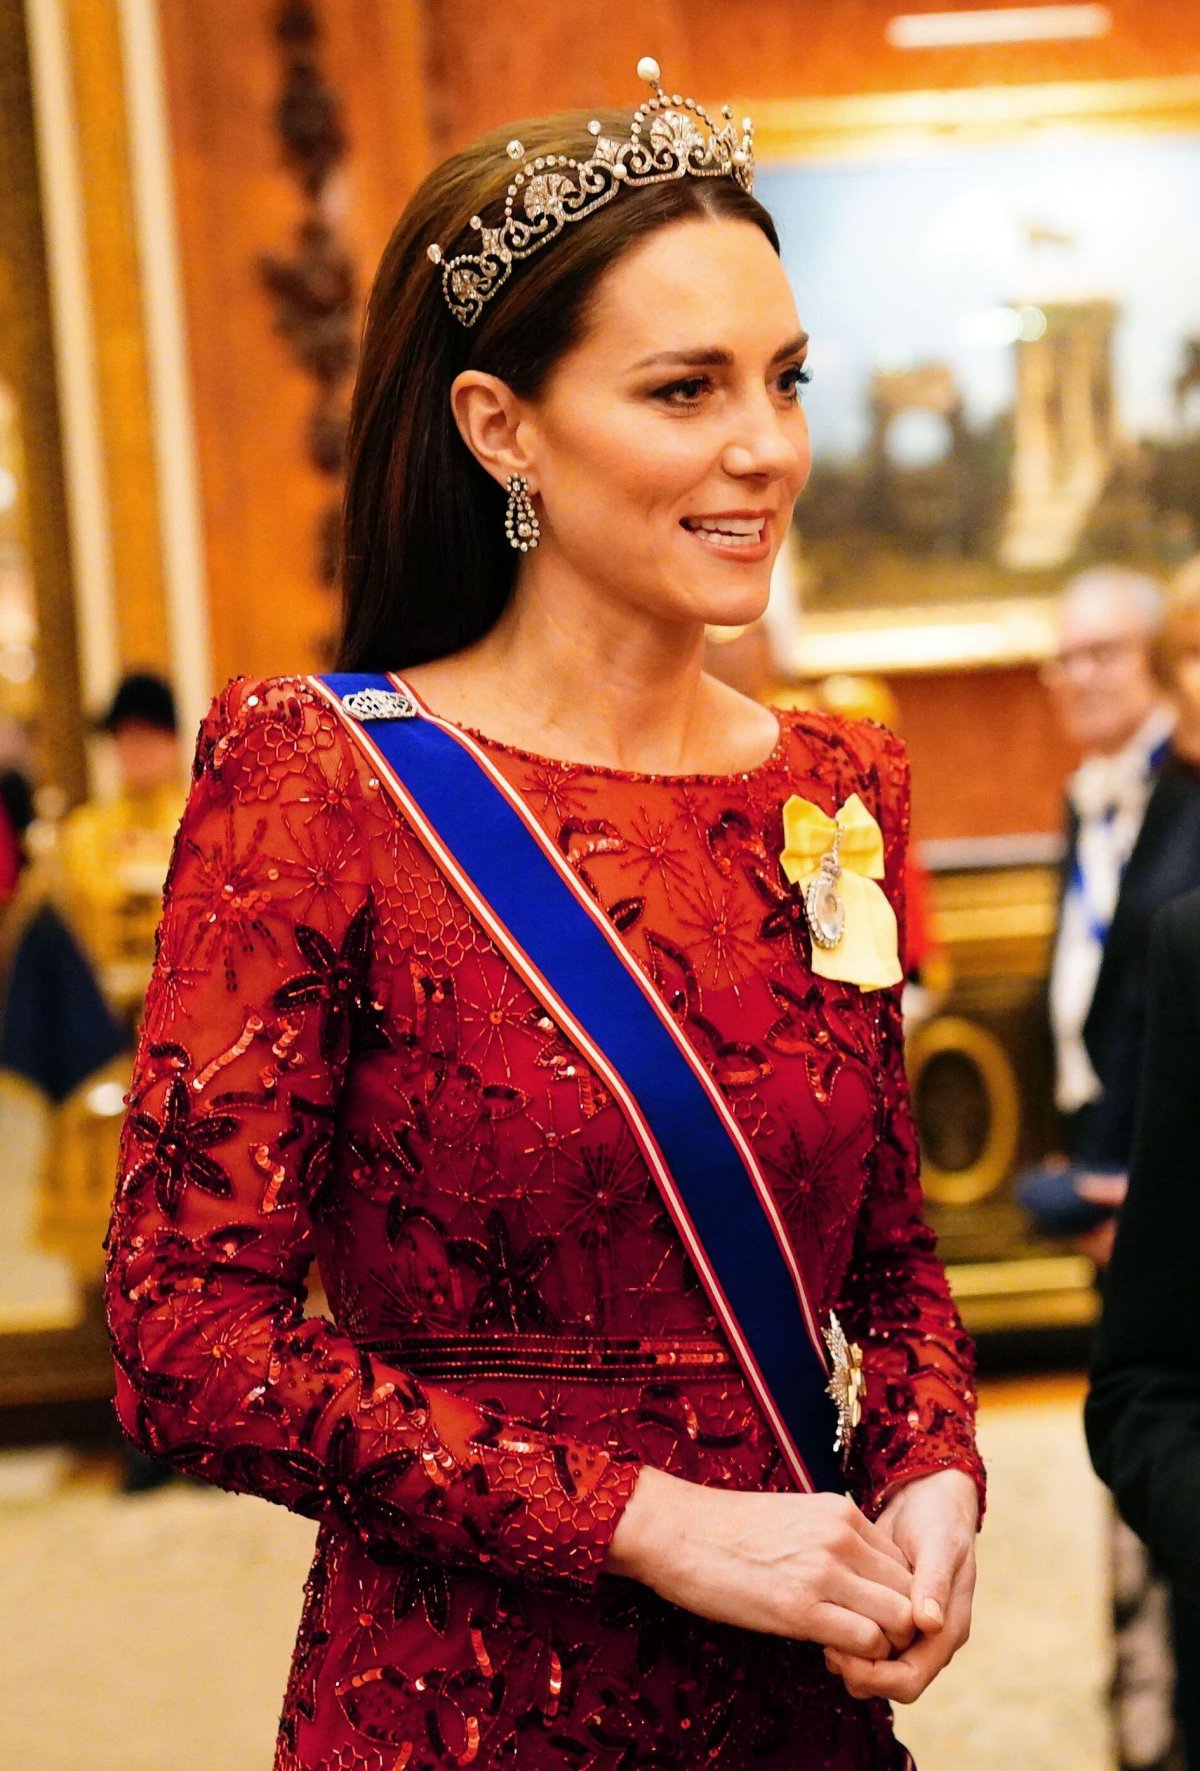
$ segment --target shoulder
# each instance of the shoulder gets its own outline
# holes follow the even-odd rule
[[[270,677],[240,677],[232,679],[214,698],[200,727],[192,771],[193,784],[207,783],[229,795],[240,795],[252,787],[260,798],[272,782],[309,770],[326,768],[330,758],[344,756],[350,743],[340,719],[309,677],[296,674]]]
[[[872,720],[856,720],[815,709],[777,710],[784,733],[786,758],[791,774],[811,777],[826,786],[839,804],[856,791],[878,820],[889,843],[907,838],[910,801],[910,771],[906,746],[892,730]]]
[[[228,681],[214,697],[201,724],[200,734],[218,743],[223,736],[232,739],[253,728],[286,722],[299,727],[312,723],[312,718],[329,710],[309,677],[301,675],[279,675],[267,677],[238,676]]]

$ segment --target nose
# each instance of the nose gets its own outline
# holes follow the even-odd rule
[[[729,437],[722,454],[722,466],[731,477],[795,481],[798,490],[806,478],[811,458],[807,428],[803,416],[794,411],[782,412],[768,396],[743,408],[737,430]]]

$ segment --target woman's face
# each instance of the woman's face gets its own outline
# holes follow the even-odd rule
[[[812,463],[807,424],[799,402],[807,343],[780,260],[758,227],[746,221],[706,218],[672,223],[620,258],[600,284],[586,336],[556,367],[538,399],[527,403],[520,432],[541,509],[542,542],[536,570],[565,567],[578,581],[628,605],[668,619],[730,625],[750,622],[766,607],[771,570]]]

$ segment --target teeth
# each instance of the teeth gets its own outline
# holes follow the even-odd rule
[[[689,526],[704,532],[757,538],[761,536],[763,525],[763,519],[739,519],[730,517],[715,519],[695,519],[690,521]]]

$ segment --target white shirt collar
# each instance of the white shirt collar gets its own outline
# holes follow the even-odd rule
[[[1144,798],[1154,756],[1175,728],[1175,714],[1168,705],[1158,704],[1121,750],[1111,754],[1094,754],[1085,758],[1067,783],[1067,793],[1074,810],[1082,821],[1102,816],[1109,808],[1124,809]]]

